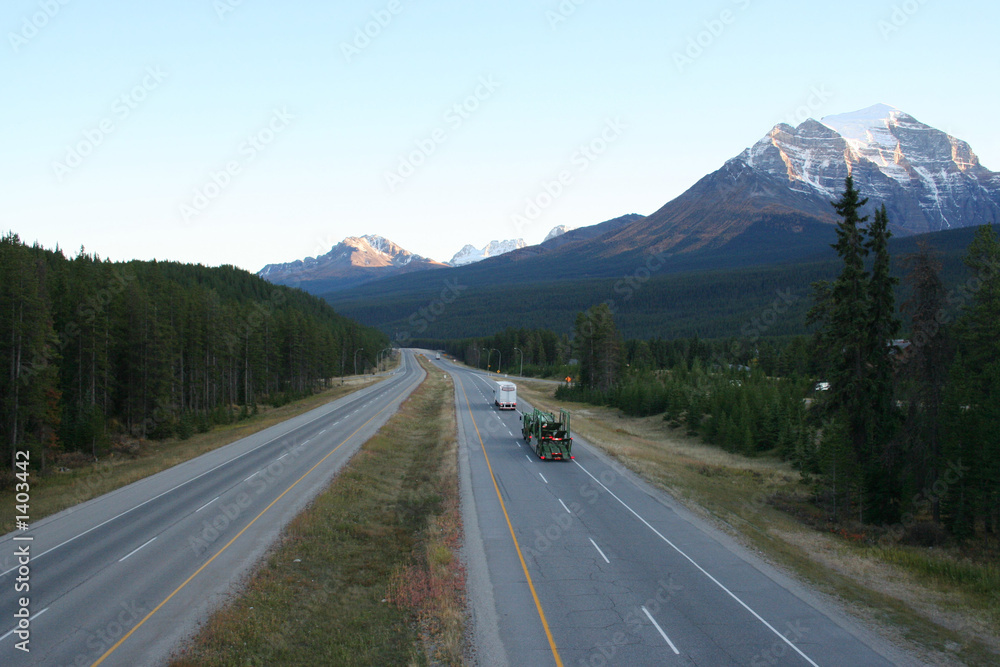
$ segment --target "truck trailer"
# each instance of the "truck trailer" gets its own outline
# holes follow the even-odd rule
[[[493,396],[495,406],[502,410],[516,410],[517,398],[516,385],[508,381],[497,381],[493,383]]]
[[[572,450],[572,439],[570,429],[570,413],[564,409],[560,411],[560,416],[558,420],[553,414],[536,409],[530,413],[525,413],[521,416],[523,438],[542,460],[560,460],[567,461],[573,459]]]

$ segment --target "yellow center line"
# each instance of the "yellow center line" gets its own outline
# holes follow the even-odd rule
[[[223,547],[180,585],[94,663],[90,667],[96,667],[101,664],[147,621],[219,556],[224,552],[238,539],[260,518],[267,512],[280,500],[296,486],[359,432],[386,410],[388,405],[372,417],[332,450],[276,498]]]
[[[471,404],[466,393],[463,380],[459,379],[464,396],[467,403],[468,410],[483,452],[494,487],[504,515],[525,576],[538,613],[552,652],[557,667],[563,667],[562,661],[535,588],[517,539],[497,482],[479,429],[471,410]]]

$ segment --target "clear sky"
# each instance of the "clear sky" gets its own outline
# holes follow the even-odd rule
[[[986,1],[854,0],[826,3],[767,0],[720,0],[702,3],[643,0],[560,0],[488,2],[377,0],[326,3],[313,0],[4,0],[0,19],[0,229],[74,255],[80,246],[109,259],[167,259],[258,270],[267,264],[323,254],[344,237],[378,233],[419,254],[446,261],[465,244],[520,237],[537,244],[555,225],[584,226],[629,213],[651,213],[766,134],[775,123],[856,110],[882,101],[969,142],[985,166],[1000,171],[1000,135],[997,131],[1000,5]]]

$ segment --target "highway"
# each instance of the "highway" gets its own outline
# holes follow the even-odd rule
[[[232,593],[281,533],[284,526],[326,485],[363,443],[377,431],[425,376],[410,351],[404,352],[400,368],[383,380],[317,409],[111,493],[32,524],[29,531],[9,534],[0,540],[0,663],[8,667],[24,665],[161,665],[184,638]],[[30,598],[29,653],[15,648],[25,638],[15,633],[20,596]],[[26,575],[15,554],[30,549]],[[15,593],[19,576],[30,590]]]
[[[572,462],[540,461],[521,439],[519,413],[494,409],[489,381],[482,374],[445,362],[436,362],[455,377],[469,590],[479,664],[496,665],[749,665],[822,665],[877,666],[904,662],[901,656],[795,582],[755,558],[742,547],[575,436]],[[531,408],[520,398],[517,411]]]

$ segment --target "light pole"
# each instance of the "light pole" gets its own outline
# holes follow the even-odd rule
[[[514,350],[520,353],[520,365],[519,376],[523,376],[523,351],[516,347],[514,347]]]
[[[499,373],[502,362],[502,354],[499,350],[494,348],[490,351],[497,351],[498,353],[498,367],[497,372]]]
[[[487,351],[488,353],[488,362],[487,366],[489,363],[489,359],[491,356],[491,352],[485,348],[482,348],[482,351]]]
[[[360,348],[355,351],[354,356],[354,374],[356,377],[357,373],[357,353],[364,350],[364,348]]]

